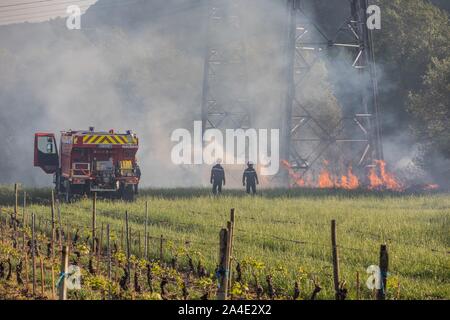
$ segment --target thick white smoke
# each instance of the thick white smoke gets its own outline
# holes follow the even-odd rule
[[[171,133],[178,128],[192,129],[194,119],[200,121],[204,62],[206,45],[206,27],[208,20],[208,0],[181,0],[123,1],[119,7],[106,0],[99,0],[82,18],[82,30],[67,30],[64,19],[34,24],[20,24],[0,27],[0,173],[0,183],[22,182],[29,185],[50,185],[51,178],[32,166],[33,148],[33,134],[37,131],[49,131],[57,133],[61,130],[86,128],[93,126],[100,130],[133,130],[140,136],[141,146],[138,156],[142,168],[144,185],[164,187],[203,185],[203,168],[174,166],[171,162]],[[256,128],[279,128],[286,94],[286,77],[285,70],[287,18],[286,1],[262,0],[236,0],[240,5],[241,29],[246,46],[248,82],[248,94],[252,116],[252,125]],[[349,67],[343,57],[335,56],[331,64],[318,63],[306,84],[305,102],[318,105],[317,113],[323,108],[333,113],[323,115],[333,122],[342,104],[361,84],[347,79],[344,86],[335,83],[335,77],[344,75]],[[337,1],[334,7],[324,0],[314,2],[325,16],[316,16],[316,21],[327,21],[320,26],[331,37],[333,31],[348,13],[348,0]],[[226,42],[229,35],[225,34],[217,40]],[[231,11],[233,1],[224,1]]]
[[[32,166],[34,131],[58,132],[69,129],[84,129],[94,125],[99,130],[133,130],[140,136],[141,146],[138,156],[142,168],[144,185],[165,187],[198,185],[202,183],[199,168],[174,166],[170,161],[170,152],[173,145],[170,140],[170,133],[177,128],[192,128],[193,120],[201,120],[201,102],[208,8],[208,1],[138,1],[117,7],[107,6],[108,1],[97,1],[82,18],[82,27],[80,31],[66,29],[64,18],[37,24],[23,24],[0,27],[2,46],[0,53],[1,113],[1,142],[0,170],[5,173],[0,178],[0,182],[7,183],[18,181],[31,185],[49,185],[52,179]],[[278,33],[283,22],[284,6],[276,1],[243,1],[242,23],[248,40],[249,56],[249,92],[255,99],[253,105],[260,120],[280,105],[280,81],[277,67],[281,58]],[[267,20],[275,27],[267,26]]]

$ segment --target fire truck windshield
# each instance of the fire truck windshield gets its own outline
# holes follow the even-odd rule
[[[52,138],[46,137],[39,137],[38,140],[38,151],[45,154],[56,154],[56,147],[54,142]]]

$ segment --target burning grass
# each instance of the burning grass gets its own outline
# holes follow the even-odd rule
[[[430,191],[439,190],[441,186],[434,184],[427,184],[419,186],[409,186],[403,182],[387,169],[387,165],[385,161],[380,160],[376,160],[373,165],[368,168],[367,174],[363,177],[358,177],[354,172],[352,166],[348,166],[344,173],[340,174],[334,173],[329,169],[329,162],[324,160],[322,168],[316,178],[309,172],[302,173],[298,171],[286,160],[282,160],[281,164],[288,172],[289,176],[293,182],[293,187],[328,189],[338,189],[351,190],[364,189],[374,191],[390,191],[399,192],[412,191],[419,188],[425,191]]]

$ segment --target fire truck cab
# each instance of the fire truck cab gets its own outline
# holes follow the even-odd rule
[[[136,158],[139,142],[137,136],[131,131],[121,134],[115,133],[112,129],[108,132],[96,132],[92,126],[88,131],[61,131],[61,136],[59,153],[55,135],[51,133],[36,133],[34,145],[34,167],[40,167],[46,174],[53,174],[56,193],[68,202],[76,195],[88,195],[94,192],[109,194],[131,202],[137,192],[141,174]]]

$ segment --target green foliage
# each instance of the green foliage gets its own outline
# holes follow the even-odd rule
[[[162,300],[162,298],[160,294],[155,292],[153,293],[144,293],[142,297],[142,300]]]
[[[83,244],[77,244],[76,248],[76,252],[77,251],[83,256],[87,256],[89,254],[90,250],[90,249],[86,244],[82,243]]]
[[[448,134],[443,131],[449,127],[449,89],[445,86],[449,83],[448,72],[448,58],[450,54],[450,26],[448,12],[441,10],[426,0],[377,0],[382,9],[382,29],[374,32],[377,61],[382,74],[380,84],[381,91],[382,119],[385,134],[398,134],[411,128],[415,135],[415,140],[421,144],[422,156],[417,163],[432,174],[435,167],[446,167],[443,163],[437,163],[429,160],[444,155],[450,161],[448,154],[450,149]],[[449,171],[444,175],[449,178]]]
[[[20,257],[20,252],[16,249],[15,249],[11,246],[6,244],[0,243],[0,261],[3,261],[7,259],[8,257],[14,259],[19,259]]]
[[[440,60],[434,57],[423,79],[423,89],[416,93],[411,93],[409,101],[409,109],[416,120],[415,130],[417,135],[417,139],[422,142],[435,148],[445,156],[450,159],[450,132],[449,128],[450,122],[450,57]]]
[[[108,289],[109,285],[108,280],[101,276],[93,276],[88,273],[89,272],[84,272],[83,275],[83,288],[87,289],[88,287],[90,290],[106,292]]]
[[[448,15],[426,1],[422,0],[378,0],[382,10],[382,30],[375,32],[376,40],[377,56],[387,74],[383,81],[395,81],[395,85],[404,90],[403,94],[407,94],[408,90],[421,88],[421,80],[434,56],[441,59],[450,54],[450,27]],[[398,95],[397,88],[393,88]],[[385,84],[389,86],[390,82]]]
[[[213,284],[213,280],[210,278],[200,278],[195,281],[195,283],[196,285],[204,290],[208,290]]]
[[[248,296],[249,288],[248,284],[245,283],[235,282],[232,287],[230,291],[230,294],[234,297],[238,298],[242,298],[246,299]]]
[[[415,121],[414,130],[416,138],[422,145],[420,160],[422,167],[432,174],[436,180],[441,183],[447,184],[450,177],[450,70],[450,57],[440,60],[434,57],[423,79],[423,87],[420,91],[410,94],[409,99],[409,109]]]
[[[127,259],[125,254],[123,252],[119,251],[113,255],[113,259],[121,266],[124,266],[126,262]]]

